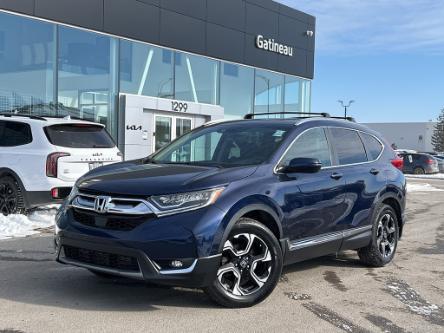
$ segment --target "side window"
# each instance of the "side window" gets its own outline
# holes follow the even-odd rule
[[[371,135],[365,133],[361,133],[361,136],[364,142],[369,160],[376,160],[379,156],[383,148],[382,144],[376,138]]]
[[[357,163],[367,162],[367,156],[362,142],[357,131],[339,128],[330,128],[333,144],[335,148],[340,165],[352,164]]]
[[[24,123],[8,121],[0,121],[0,147],[11,147],[23,145],[27,144],[32,142],[32,138],[31,129],[29,125]]]
[[[405,164],[411,164],[413,161],[412,155],[408,154],[409,155],[403,155],[403,159]]]
[[[281,163],[285,165],[289,163],[289,161],[295,158],[315,158],[319,160],[322,164],[322,166],[331,166],[331,160],[330,151],[324,129],[320,128],[314,128],[309,130],[304,133],[294,142],[289,150],[288,150]]]

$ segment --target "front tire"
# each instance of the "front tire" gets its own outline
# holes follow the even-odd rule
[[[278,282],[282,269],[283,264],[282,251],[278,241],[273,233],[266,227],[257,221],[249,218],[241,218],[234,226],[225,242],[222,254],[221,264],[218,270],[216,278],[212,285],[204,289],[211,299],[223,306],[233,308],[248,307],[256,304],[264,300],[274,289]]]
[[[360,261],[369,266],[376,267],[382,267],[391,262],[395,255],[399,237],[399,230],[397,216],[392,207],[387,205],[382,205],[376,214],[373,222],[372,239],[371,243],[367,246],[358,250]]]
[[[11,177],[7,176],[0,177],[0,213],[6,216],[13,214],[24,214],[25,212],[24,202],[21,188],[17,181]]]

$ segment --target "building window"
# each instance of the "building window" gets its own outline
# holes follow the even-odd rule
[[[226,63],[222,63],[220,83],[220,104],[224,109],[224,118],[236,118],[243,117],[245,114],[253,112],[253,101],[254,79],[254,69],[248,67]]]
[[[264,113],[281,112],[283,111],[284,75],[271,72],[263,70],[256,70],[255,79],[255,96],[254,113]]]
[[[116,70],[114,66],[117,46],[117,40],[103,35],[66,27],[59,27],[58,55],[58,108],[59,114],[65,114],[104,124],[110,133],[116,135],[115,124],[117,117],[113,102],[116,95],[114,84]]]
[[[198,103],[217,104],[218,102],[218,66],[219,62],[201,57],[183,53],[177,52],[175,54],[175,99],[190,101]]]
[[[121,91],[125,93],[165,98],[174,98],[173,87],[173,73],[174,69],[173,62],[173,52],[169,50],[163,49],[145,44],[141,43],[122,40],[120,44],[120,83]]]
[[[23,113],[46,113],[54,110],[54,82],[53,78],[55,25],[0,12],[0,112],[11,111]]]
[[[296,112],[310,112],[309,106],[310,104],[310,81],[295,77],[294,76],[286,75],[285,78],[285,82],[284,105],[285,111]]]

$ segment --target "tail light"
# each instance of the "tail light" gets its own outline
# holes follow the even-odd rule
[[[391,164],[396,168],[402,171],[404,163],[403,158],[402,158],[398,156],[396,158],[391,160]]]
[[[54,199],[58,199],[59,197],[59,189],[57,188],[52,188],[51,191],[51,197]]]
[[[52,153],[48,155],[46,163],[46,173],[47,177],[50,177],[57,178],[58,163],[58,159],[62,157],[69,156],[70,156],[70,153],[57,152],[56,153]]]
[[[427,159],[427,164],[431,165],[435,164],[435,160],[433,159],[429,159],[431,158]]]

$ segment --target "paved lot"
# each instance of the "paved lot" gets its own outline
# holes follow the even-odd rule
[[[0,333],[9,332],[131,332],[154,331],[243,331],[358,332],[444,332],[444,191],[438,192],[412,192],[408,201],[408,224],[395,261],[384,269],[370,269],[360,265],[354,252],[313,260],[286,268],[277,289],[264,303],[249,309],[230,310],[221,308],[210,302],[202,292],[184,289],[154,287],[127,280],[112,281],[99,279],[84,270],[60,265],[52,261],[51,238],[47,235],[15,240],[0,241]],[[444,190],[444,181],[409,180],[416,184],[426,182]]]

